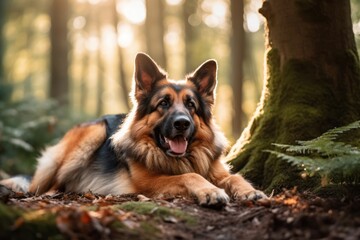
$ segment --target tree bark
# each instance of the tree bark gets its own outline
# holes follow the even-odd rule
[[[245,33],[243,25],[244,23],[244,5],[243,0],[231,0],[231,11],[232,31],[231,44],[232,48],[231,55],[232,59],[231,64],[232,64],[231,71],[231,82],[233,94],[233,106],[232,127],[233,137],[239,137],[244,126],[245,120],[244,112],[242,108],[243,98],[243,78],[244,72],[243,70],[245,54]]]
[[[189,23],[189,19],[192,17],[196,16],[196,14],[198,6],[198,0],[185,0],[183,6],[183,21],[184,27],[185,49],[185,73],[189,73],[194,70],[197,66],[199,62],[199,60],[197,56],[197,53],[193,50],[197,48],[194,47],[196,41],[199,37],[199,29],[193,26]]]
[[[5,18],[7,1],[0,1],[0,84],[2,85],[5,80],[4,65],[4,52],[5,38],[3,33],[3,29],[5,24],[6,19]]]
[[[164,42],[163,36],[165,31],[164,28],[164,4],[162,0],[146,0],[146,5],[147,13],[145,25],[146,37],[146,42],[148,53],[151,57],[155,59],[158,64],[163,68],[166,69],[166,58]]]
[[[50,97],[56,99],[62,105],[67,105],[69,102],[69,91],[68,68],[68,50],[67,29],[67,25],[69,8],[67,0],[53,0],[50,7],[51,25],[50,35],[51,41],[51,68],[50,91]]]
[[[8,101],[11,97],[12,92],[13,88],[11,84],[7,83],[5,73],[4,63],[5,47],[5,34],[3,34],[5,24],[6,20],[6,13],[8,2],[3,0],[1,1],[0,2],[0,102],[4,102]]]
[[[101,26],[102,24],[101,19],[103,19],[99,16],[95,19],[96,35],[98,36],[99,40],[99,46],[96,52],[97,73],[97,77],[96,82],[97,80],[96,99],[96,116],[101,116],[103,113],[103,97],[104,91],[105,85],[104,87],[105,78],[104,74],[105,70],[104,61],[102,54],[102,49],[101,49],[103,38],[101,31]]]
[[[119,64],[118,62],[119,70],[118,69],[119,77],[119,83],[120,85],[123,102],[126,108],[126,112],[130,111],[130,107],[131,108],[128,95],[129,95],[129,89],[127,85],[125,68],[124,59],[125,59],[123,51],[120,45],[118,43],[117,46],[118,58]],[[112,0],[111,5],[112,3],[113,15],[113,22],[116,33],[118,37],[121,34],[118,29],[117,25],[120,23],[120,19],[119,15],[116,10],[116,0]]]
[[[239,171],[256,184],[268,190],[294,186],[306,186],[309,182],[300,179],[298,170],[263,150],[273,149],[272,143],[294,144],[296,140],[308,140],[316,137],[329,129],[347,124],[360,118],[360,78],[359,63],[350,14],[350,0],[318,0],[314,1],[290,0],[266,0],[260,10],[267,20],[266,33],[266,72],[262,96],[256,112],[251,121],[229,153],[228,158],[235,172]]]

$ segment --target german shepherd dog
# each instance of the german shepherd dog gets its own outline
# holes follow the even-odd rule
[[[37,168],[29,188],[30,193],[41,194],[55,191],[76,192],[83,192],[90,191],[101,194],[115,194],[140,193],[150,197],[166,194],[175,195],[194,196],[200,205],[207,206],[222,206],[230,200],[229,196],[242,199],[252,199],[267,198],[264,193],[255,189],[241,175],[231,175],[225,164],[221,162],[227,141],[216,125],[212,116],[212,108],[215,98],[215,90],[217,83],[217,64],[215,60],[208,60],[183,80],[175,81],[168,79],[166,74],[147,54],[140,53],[136,55],[133,88],[131,95],[134,107],[128,115],[109,115],[93,122],[81,124],[68,131],[57,145],[47,148],[39,159]]]

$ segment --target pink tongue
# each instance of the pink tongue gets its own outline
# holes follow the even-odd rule
[[[172,140],[169,139],[168,143],[172,152],[179,154],[185,153],[185,152],[187,148],[187,141],[183,138],[182,138],[179,137]]]

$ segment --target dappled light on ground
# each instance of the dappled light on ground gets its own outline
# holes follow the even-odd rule
[[[355,239],[360,237],[360,219],[359,198],[351,199],[325,199],[307,194],[301,194],[295,189],[283,191],[270,199],[257,202],[249,201],[233,201],[222,209],[209,209],[198,206],[195,201],[181,197],[174,197],[166,196],[154,199],[150,199],[143,195],[103,196],[97,195],[90,192],[83,194],[70,194],[58,193],[51,196],[33,196],[10,192],[4,198],[6,191],[2,188],[1,192],[0,217],[3,221],[0,225],[0,237],[17,236],[27,236],[31,233],[43,237],[65,236],[72,238],[81,238],[94,237],[105,239],[120,237],[147,239],[239,239],[246,237],[246,239],[313,239],[322,238]]]

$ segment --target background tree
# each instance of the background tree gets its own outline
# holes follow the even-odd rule
[[[51,27],[50,33],[51,49],[51,65],[50,70],[51,74],[50,81],[50,97],[51,97],[57,100],[62,104],[68,104],[69,85],[68,74],[68,37],[67,32],[69,8],[69,4],[67,0],[53,0],[50,7]]]
[[[155,59],[162,68],[166,69],[166,59],[164,43],[164,35],[165,31],[164,26],[164,2],[161,0],[146,0],[146,18],[145,25],[146,39],[147,53],[154,59]]]
[[[7,1],[0,1],[0,101],[4,101],[8,100],[11,94],[11,87],[10,85],[6,83],[5,79],[4,58],[5,42],[4,31],[4,27],[6,20],[6,9]]]
[[[123,51],[120,45],[118,44],[117,43],[118,63],[118,72],[119,76],[118,76],[120,87],[121,85],[122,100],[126,108],[126,112],[130,111],[131,106],[130,105],[129,96],[128,98],[129,88],[127,82],[125,69],[125,65],[124,61],[125,59]],[[122,33],[118,30],[118,25],[121,21],[118,13],[116,9],[116,0],[112,0],[111,3],[111,7],[113,11],[113,23],[117,37],[118,36]]]
[[[245,118],[244,113],[242,108],[243,98],[243,80],[244,72],[243,70],[245,54],[245,41],[244,20],[244,4],[243,0],[231,0],[231,24],[232,28],[231,45],[232,50],[231,53],[231,82],[233,93],[233,109],[232,126],[233,136],[240,136],[243,126],[245,122]]]
[[[229,154],[229,160],[234,167],[234,171],[239,171],[252,181],[270,190],[287,186],[302,185],[298,180],[298,171],[291,167],[285,162],[264,151],[273,148],[271,143],[281,143],[292,144],[297,140],[305,140],[317,137],[322,133],[331,128],[347,124],[360,118],[360,85],[359,64],[350,15],[350,0],[328,0],[310,1],[288,0],[269,0],[264,2],[260,11],[267,19],[266,40],[267,50],[266,54],[267,64],[267,70],[262,97],[256,112],[251,121]]]
[[[199,35],[200,34],[199,29],[195,28],[194,26],[190,24],[190,21],[200,21],[195,18],[199,16],[197,14],[198,4],[198,0],[186,0],[184,1],[183,10],[183,14],[184,34],[185,42],[187,43],[185,46],[185,72],[188,73],[192,71],[197,65],[198,64],[197,59],[197,54],[193,52],[196,51],[194,46]]]
[[[97,79],[96,77],[97,83],[97,95],[96,100],[97,98],[96,111],[96,115],[100,117],[102,113],[103,115],[103,94],[105,87],[104,85],[105,79],[104,73],[105,71],[104,61],[100,47],[97,50],[96,55],[96,60],[98,68],[97,69]],[[102,24],[101,19],[103,19],[103,16],[98,16],[95,20],[96,35],[98,36],[99,40],[99,46],[103,45],[103,38],[102,34],[101,29]]]
[[[5,7],[6,1],[1,1],[0,4],[0,85],[4,80],[4,67],[3,62],[4,48],[4,44],[5,40],[3,36],[3,30],[5,23],[5,13],[6,5]]]

